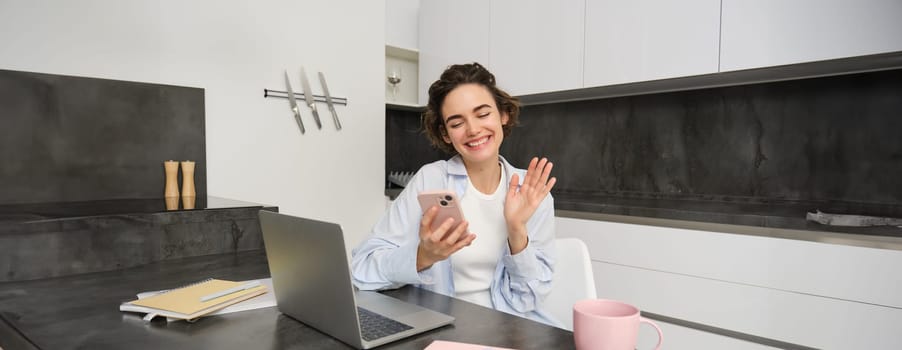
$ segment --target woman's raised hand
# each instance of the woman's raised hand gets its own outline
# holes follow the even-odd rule
[[[509,241],[511,253],[515,254],[525,248],[528,241],[526,229],[526,224],[543,200],[550,192],[556,182],[554,177],[549,178],[553,165],[547,158],[539,159],[535,156],[530,163],[523,181],[522,185],[519,185],[519,174],[514,174],[511,178],[504,207],[504,215],[508,227]]]

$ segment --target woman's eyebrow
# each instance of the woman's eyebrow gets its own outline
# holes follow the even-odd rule
[[[486,108],[490,108],[491,106],[487,104],[483,104],[483,105],[478,106],[474,108],[473,107],[473,112],[476,112],[480,110],[481,109]]]

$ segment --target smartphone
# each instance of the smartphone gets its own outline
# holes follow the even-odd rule
[[[418,200],[424,213],[434,206],[438,206],[438,211],[435,220],[433,220],[431,227],[433,231],[442,224],[449,217],[454,218],[454,224],[455,226],[464,220],[462,211],[460,207],[458,198],[453,192],[446,190],[437,190],[435,191],[426,191],[418,194]]]

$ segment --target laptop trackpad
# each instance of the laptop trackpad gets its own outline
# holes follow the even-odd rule
[[[454,317],[416,305],[374,292],[358,291],[356,295],[358,306],[379,314],[420,330],[424,330],[433,329],[454,322]]]
[[[356,291],[356,299],[358,306],[385,316],[395,319],[418,312],[423,311],[422,307],[405,302],[399,300],[376,292],[368,291]]]

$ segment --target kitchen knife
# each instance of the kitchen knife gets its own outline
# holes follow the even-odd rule
[[[295,119],[299,127],[302,134],[306,133],[305,132],[305,128],[302,121],[300,117],[299,108],[292,89],[288,75],[286,69],[285,74],[285,81],[288,99]]]
[[[322,72],[318,72],[319,79],[321,83],[322,89],[326,99],[327,104],[332,116],[337,130],[341,130],[341,125],[334,107],[333,102],[326,83],[324,76]]]
[[[320,118],[319,118],[314,99],[309,83],[307,76],[303,67],[301,67],[301,80],[302,86],[304,93],[306,104],[311,108],[314,119],[319,130],[322,128]]]

